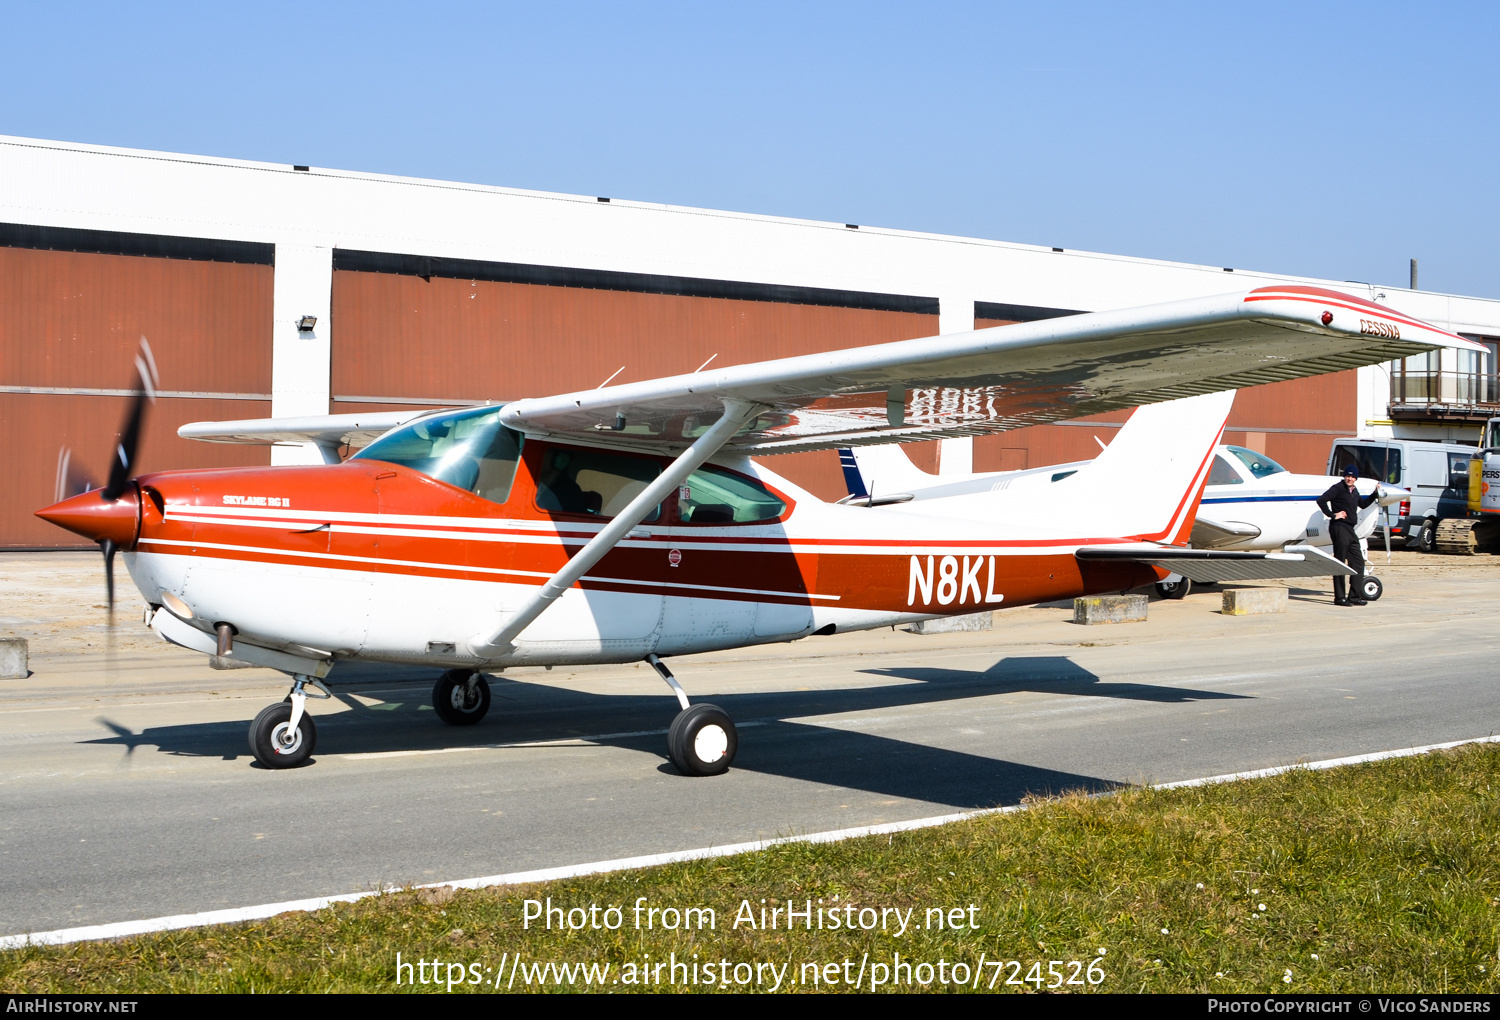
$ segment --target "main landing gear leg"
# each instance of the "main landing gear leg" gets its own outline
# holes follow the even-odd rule
[[[291,768],[305,763],[315,749],[316,729],[311,716],[305,712],[307,697],[330,699],[332,694],[318,679],[302,674],[293,674],[294,683],[287,698],[262,710],[250,725],[249,738],[251,749],[258,761],[267,768]],[[311,695],[305,690],[308,684],[324,693]]]
[[[686,693],[667,667],[654,653],[645,659],[672,689],[681,707],[668,730],[668,748],[670,760],[684,775],[695,776],[717,775],[727,771],[737,752],[737,731],[731,719],[722,709],[710,704],[690,704]]]

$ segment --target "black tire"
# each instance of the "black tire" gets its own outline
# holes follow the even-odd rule
[[[1154,587],[1160,597],[1164,599],[1181,600],[1191,592],[1192,582],[1189,578],[1183,577],[1176,581],[1161,581],[1156,583]]]
[[[491,703],[491,693],[485,677],[470,670],[456,669],[447,671],[438,678],[433,690],[433,704],[439,718],[449,725],[462,726],[476,724],[486,716]]]
[[[737,752],[737,731],[731,719],[722,709],[710,704],[696,704],[680,712],[669,728],[668,737],[669,756],[674,764],[685,776],[704,776],[720,774],[728,770]]]
[[[1383,585],[1379,578],[1367,575],[1359,580],[1357,591],[1359,597],[1372,602],[1378,600],[1383,593]]]
[[[1425,518],[1418,533],[1416,544],[1419,551],[1431,553],[1436,550],[1437,519],[1432,518]]]
[[[265,707],[250,724],[249,735],[250,747],[256,759],[265,767],[274,769],[291,768],[304,764],[314,752],[316,740],[316,728],[311,716],[304,712],[295,733],[287,737],[293,707],[285,701]]]

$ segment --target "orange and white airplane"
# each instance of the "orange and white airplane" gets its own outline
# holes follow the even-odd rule
[[[102,544],[108,564],[120,549],[157,633],[181,646],[283,671],[294,679],[288,700],[265,708],[250,726],[251,748],[267,767],[294,767],[312,754],[317,733],[305,702],[341,660],[425,664],[444,669],[433,690],[436,712],[448,724],[478,723],[491,703],[484,671],[520,665],[650,662],[682,705],[667,734],[670,758],[687,775],[727,770],[738,747],[734,722],[715,705],[690,703],[662,658],[1139,587],[1188,559],[1212,557],[1229,577],[1320,576],[1349,570],[1320,555],[1184,549],[1229,404],[1227,390],[1370,364],[1469,341],[1381,306],[1332,291],[1288,286],[784,359],[580,392],[456,410],[187,424],[181,436],[219,442],[312,442],[325,452],[325,465],[173,471],[129,477],[152,376],[148,364],[107,485],[37,511],[41,517]],[[825,503],[751,461],[753,455],[980,434],[1144,404],[1079,485],[1051,485],[1045,497],[965,496],[969,516],[931,516]],[[340,463],[342,444],[364,448]]]

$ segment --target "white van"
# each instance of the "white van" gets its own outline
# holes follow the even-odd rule
[[[1434,551],[1437,522],[1444,518],[1469,516],[1467,507],[1469,463],[1475,449],[1474,444],[1432,442],[1400,439],[1382,440],[1340,438],[1333,442],[1328,463],[1328,474],[1337,476],[1351,463],[1357,466],[1362,478],[1376,478],[1383,482],[1408,489],[1412,494],[1410,499],[1385,509],[1385,523],[1393,540],[1405,539],[1407,546],[1427,551]]]

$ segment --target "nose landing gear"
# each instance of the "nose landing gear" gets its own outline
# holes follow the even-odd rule
[[[737,753],[737,731],[731,718],[719,707],[704,703],[691,705],[685,692],[667,667],[654,653],[646,660],[673,690],[682,709],[668,729],[668,751],[670,760],[686,776],[704,776],[722,774],[728,770]]]
[[[327,699],[332,695],[318,679],[301,674],[295,674],[291,692],[284,701],[266,707],[253,719],[249,729],[249,743],[255,757],[264,767],[276,769],[292,768],[304,764],[312,754],[316,743],[316,727],[311,717],[304,712],[307,697]],[[308,694],[304,688],[311,685],[324,693]]]

